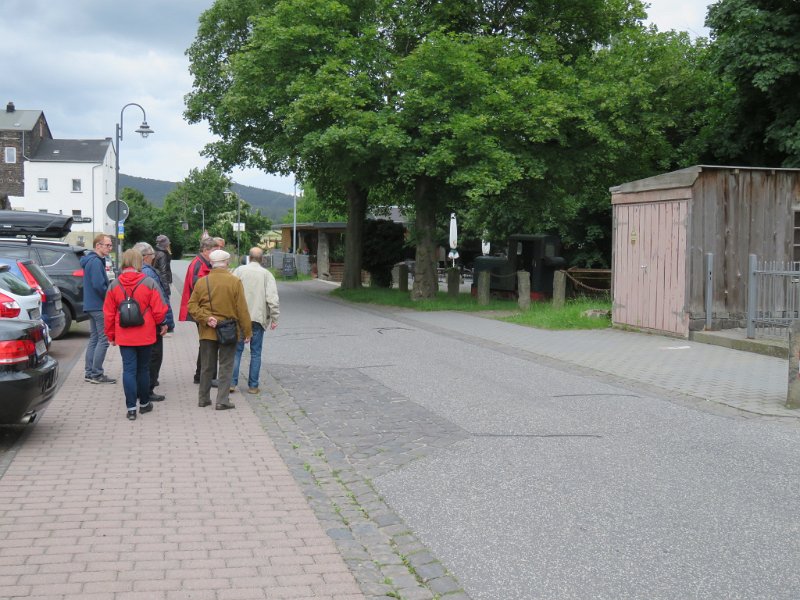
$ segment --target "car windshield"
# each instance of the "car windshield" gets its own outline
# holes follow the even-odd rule
[[[26,283],[8,271],[0,272],[0,287],[14,294],[25,296],[35,293]]]

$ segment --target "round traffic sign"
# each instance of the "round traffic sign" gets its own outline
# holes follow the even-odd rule
[[[125,201],[116,201],[116,200],[109,203],[107,206],[106,212],[109,218],[116,221],[117,219],[121,224],[125,221],[129,213],[129,207]],[[119,211],[117,217],[117,206]]]

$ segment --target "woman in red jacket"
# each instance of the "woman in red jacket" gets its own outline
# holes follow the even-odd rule
[[[166,334],[167,326],[164,322],[167,312],[167,306],[163,301],[155,281],[141,273],[143,258],[139,250],[129,249],[123,253],[121,264],[121,275],[110,284],[103,306],[105,325],[105,332],[111,345],[119,346],[123,364],[123,382],[128,420],[136,420],[137,398],[140,402],[139,412],[143,414],[153,410],[153,405],[149,400],[149,364],[151,348],[156,340],[156,325],[160,325],[158,335]],[[120,305],[129,295],[136,300],[144,321],[142,325],[122,327],[120,323]]]

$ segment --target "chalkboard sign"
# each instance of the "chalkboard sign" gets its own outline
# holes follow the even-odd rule
[[[283,257],[282,273],[284,277],[296,277],[296,269],[295,265],[294,256],[290,255],[287,255]]]

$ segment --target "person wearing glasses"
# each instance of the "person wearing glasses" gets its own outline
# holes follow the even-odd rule
[[[110,235],[98,234],[94,239],[93,250],[86,253],[80,261],[84,273],[83,280],[83,290],[84,310],[89,315],[90,329],[90,336],[85,355],[85,371],[84,380],[94,384],[116,384],[116,379],[109,377],[104,373],[103,366],[109,344],[104,328],[103,304],[109,285],[109,281],[106,271],[106,258],[111,252],[113,246]]]

